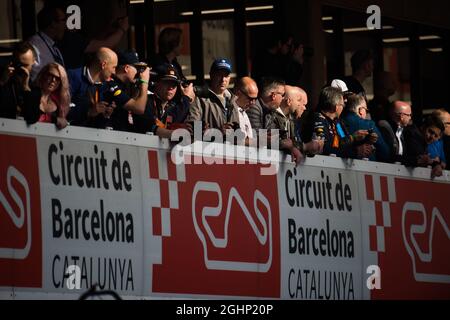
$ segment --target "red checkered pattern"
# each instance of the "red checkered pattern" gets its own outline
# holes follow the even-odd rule
[[[375,224],[369,226],[370,242],[370,247],[371,251],[379,253],[385,253],[385,230],[392,227],[391,218],[391,204],[395,203],[396,199],[394,182],[394,178],[385,176],[367,175],[365,177],[365,181],[367,200],[373,204],[375,209],[374,211],[375,217]]]
[[[186,182],[185,175],[185,165],[176,165],[172,162],[170,153],[165,153],[155,150],[148,151],[149,165],[149,178],[159,186],[159,195],[157,195],[160,200],[160,207],[153,207],[151,212],[153,225],[153,235],[160,237],[171,237],[171,218],[172,210],[179,209],[178,192],[179,183]]]

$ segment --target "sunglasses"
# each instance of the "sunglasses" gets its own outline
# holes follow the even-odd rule
[[[253,98],[255,97],[251,97],[246,93],[242,90],[239,91],[248,99],[250,103],[256,103],[258,98],[257,97]]]

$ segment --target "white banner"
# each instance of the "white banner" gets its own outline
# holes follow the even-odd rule
[[[449,173],[436,181],[430,181],[428,169],[418,169],[411,173],[403,167],[317,156],[297,168],[284,158],[269,171],[269,164],[257,164],[258,152],[250,152],[248,162],[214,161],[202,151],[206,145],[197,145],[194,155],[187,153],[184,163],[174,164],[167,142],[149,136],[76,128],[56,132],[53,126],[37,125],[27,129],[21,121],[1,121],[0,138],[0,181],[0,297],[7,299],[75,298],[95,285],[130,298],[241,298],[321,300],[450,298],[450,265],[448,260],[450,244],[448,197],[450,192]],[[233,154],[234,146],[218,146],[227,155]]]

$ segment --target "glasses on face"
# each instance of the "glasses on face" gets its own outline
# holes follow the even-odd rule
[[[51,82],[55,81],[53,82],[60,82],[61,80],[62,79],[58,76],[50,73],[49,72],[46,76],[47,81]]]
[[[411,117],[412,115],[413,114],[409,114],[400,112],[401,113],[395,113],[399,116]]]
[[[285,98],[286,94],[281,92],[274,92],[271,94],[278,95],[279,95],[283,98]]]
[[[254,98],[249,96],[249,95],[242,90],[239,91],[246,97],[246,98],[249,102],[250,103],[254,104],[255,103],[257,102],[257,97]]]

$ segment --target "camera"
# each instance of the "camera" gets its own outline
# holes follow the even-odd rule
[[[141,74],[145,71],[148,66],[149,65],[143,62],[139,62],[139,63],[134,64],[134,66],[137,70],[137,77],[141,76],[139,75]]]

